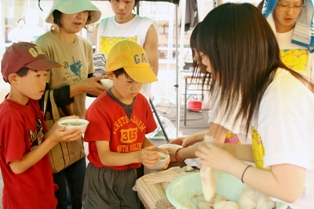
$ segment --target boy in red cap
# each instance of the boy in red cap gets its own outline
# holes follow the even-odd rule
[[[49,159],[47,155],[48,151],[52,148],[59,142],[75,141],[81,139],[82,132],[78,129],[65,131],[65,127],[61,127],[56,124],[47,132],[47,128],[38,101],[44,93],[46,85],[46,76],[49,69],[62,66],[60,64],[49,59],[45,55],[35,44],[24,42],[19,42],[11,45],[4,54],[1,64],[1,71],[4,81],[10,83],[10,91],[0,106],[0,164],[4,183],[2,205],[4,209],[56,209],[57,201],[54,194],[55,191]]]

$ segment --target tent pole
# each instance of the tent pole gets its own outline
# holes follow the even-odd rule
[[[180,124],[180,104],[179,87],[180,89],[179,83],[179,79],[178,58],[178,6],[180,5],[176,4],[175,13],[175,34],[176,38],[175,42],[176,50],[176,86],[175,84],[176,92],[176,97],[177,95],[176,104],[176,117],[177,115],[176,124],[176,138],[177,138],[179,134]]]
[[[177,70],[176,71],[177,75],[176,76],[176,80],[177,86],[176,84],[177,101],[177,105],[176,109],[177,113],[176,136],[177,138],[179,134],[180,124],[180,120],[181,100],[181,89],[180,85],[181,77],[181,71],[183,68],[183,58],[184,44],[185,24],[185,18],[186,4],[186,0],[182,0],[180,1],[181,5],[181,19],[180,38],[180,53],[178,53],[178,7],[179,5],[176,6],[176,66]]]

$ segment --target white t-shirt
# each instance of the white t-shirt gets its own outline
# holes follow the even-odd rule
[[[292,29],[291,31],[284,33],[276,33],[277,40],[279,44],[281,58],[285,65],[303,75],[307,78],[312,80],[313,82],[314,80],[313,70],[314,68],[313,53],[311,54],[308,49],[299,45],[293,44],[291,43],[291,39],[293,31]]]
[[[261,140],[258,146],[263,146],[265,153],[264,157],[260,156],[265,168],[278,164],[292,164],[307,169],[306,178],[303,195],[295,202],[289,205],[294,209],[303,208],[313,208],[314,204],[314,141],[312,137],[314,120],[314,94],[309,90],[298,80],[285,70],[279,69],[273,81],[266,90],[261,102],[258,115],[253,119],[252,124],[261,136]],[[253,152],[260,152],[259,148],[255,147],[253,142]]]
[[[303,75],[309,80],[314,81],[314,72],[313,74],[314,66],[314,59],[313,54],[309,53],[309,50],[304,47],[291,43],[292,30],[286,33],[276,33],[277,40],[279,44],[280,50],[281,58],[285,65]],[[208,123],[212,122],[220,125],[227,129],[231,132],[237,134],[241,144],[251,143],[251,129],[246,137],[246,125],[245,120],[241,119],[234,124],[230,122],[235,119],[239,107],[237,106],[232,109],[234,109],[233,114],[226,118],[226,112],[223,106],[219,105],[218,102],[220,98],[217,92],[215,92],[212,97],[211,109]],[[270,21],[273,19],[271,14],[267,20]]]
[[[97,34],[97,41],[98,51],[105,53],[106,58],[107,57],[112,47],[117,43],[123,40],[132,40],[138,44],[143,47],[146,39],[147,31],[152,24],[157,30],[157,26],[155,22],[147,17],[143,17],[135,15],[133,19],[128,22],[120,24],[115,21],[115,16],[110,17],[102,19],[99,24]],[[151,84],[143,84],[141,92],[146,98],[150,97]]]
[[[226,104],[219,104],[220,96],[219,89],[218,85],[212,94],[210,102],[211,104],[211,109],[209,117],[208,123],[214,123],[224,127],[232,133],[237,135],[239,139],[241,144],[250,144],[251,142],[250,129],[247,135],[246,134],[246,120],[245,120],[241,117],[234,123],[236,117],[239,110],[239,102],[237,106],[232,108],[233,109],[229,117],[226,113]]]
[[[296,44],[292,44],[291,42],[292,38],[293,30],[290,31],[285,33],[277,33],[273,16],[272,12],[267,18],[268,22],[275,34],[281,51],[281,58],[285,65],[290,68],[296,71],[305,76],[305,77],[313,82],[314,80],[314,59],[313,55],[314,53],[310,53],[309,50],[302,46]]]

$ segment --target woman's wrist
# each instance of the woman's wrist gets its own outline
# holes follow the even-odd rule
[[[252,167],[252,165],[247,165],[243,172],[242,171],[241,180],[243,184],[244,182],[244,176],[246,172],[249,167]]]
[[[182,162],[186,159],[183,158],[182,159],[179,153],[179,151],[180,151],[184,148],[178,148],[175,153],[175,160],[178,162]]]

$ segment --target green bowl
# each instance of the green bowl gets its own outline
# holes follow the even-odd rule
[[[189,174],[178,178],[171,182],[167,188],[166,193],[167,198],[172,205],[176,208],[185,209],[190,209],[183,206],[191,196],[191,194],[201,195],[203,194],[200,176],[200,173],[192,173],[194,174]],[[217,171],[217,182],[216,193],[232,201],[237,202],[242,191],[243,183],[239,179],[232,175],[225,172]],[[284,209],[288,208],[287,204],[279,202],[275,202],[275,209]]]
[[[167,188],[166,193],[167,198],[172,205],[176,208],[185,209],[189,209],[183,206],[183,205],[194,192],[198,195],[202,195],[203,194],[200,176],[200,173],[192,173],[194,174],[189,174],[178,178],[171,182]],[[238,199],[242,191],[243,183],[239,179],[232,175],[225,172],[217,171],[217,182],[216,193],[232,201],[237,202]]]

